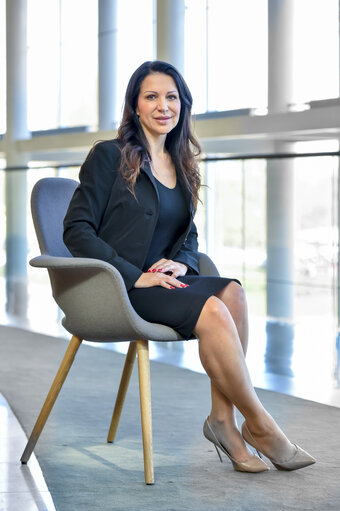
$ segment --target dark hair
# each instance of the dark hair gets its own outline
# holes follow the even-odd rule
[[[197,206],[200,178],[196,156],[200,155],[201,149],[199,143],[192,132],[191,125],[191,117],[192,97],[189,89],[183,78],[173,65],[158,60],[144,62],[132,75],[127,86],[122,121],[118,130],[118,139],[120,143],[122,154],[120,170],[134,196],[134,186],[140,171],[141,166],[146,158],[150,158],[149,146],[136,112],[137,104],[142,81],[149,75],[155,73],[163,73],[172,77],[176,85],[181,103],[181,108],[178,124],[166,135],[165,148],[169,153],[182,181],[190,192],[195,207]]]

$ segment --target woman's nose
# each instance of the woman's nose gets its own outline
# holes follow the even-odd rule
[[[158,110],[163,112],[168,110],[168,106],[167,99],[165,98],[159,98],[158,106]]]

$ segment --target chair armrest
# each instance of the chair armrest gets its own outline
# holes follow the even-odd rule
[[[207,254],[200,252],[198,254],[200,275],[207,276],[218,276],[220,275],[218,270],[215,264],[214,263]]]
[[[100,268],[113,269],[114,273],[121,277],[117,269],[110,264],[104,261],[97,259],[90,258],[72,257],[64,257],[54,256],[43,254],[30,260],[29,262],[31,266],[35,267],[51,269],[63,269],[70,268],[68,269],[79,268]]]

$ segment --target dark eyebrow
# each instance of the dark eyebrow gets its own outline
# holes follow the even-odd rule
[[[149,93],[151,92],[157,94],[157,91],[149,90],[143,91],[145,93]],[[178,91],[176,90],[172,90],[174,91],[168,91],[167,94],[172,93],[178,93]]]

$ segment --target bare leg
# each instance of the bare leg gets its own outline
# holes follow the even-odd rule
[[[217,416],[224,413],[227,417],[229,409],[229,422],[230,424],[231,408],[230,403],[234,404],[246,419],[248,427],[258,441],[265,442],[264,449],[275,459],[282,458],[283,452],[285,460],[294,455],[295,448],[278,427],[273,419],[266,411],[259,400],[252,385],[248,370],[246,366],[242,346],[235,323],[228,309],[221,299],[213,296],[208,299],[202,310],[194,331],[199,336],[199,350],[201,361],[212,382],[213,396],[213,413]],[[241,453],[243,447],[236,441],[236,447],[227,443],[226,447],[232,455],[236,457],[235,449],[242,457],[237,457],[238,461],[243,461],[249,457],[246,450]],[[233,434],[233,442],[237,435]]]
[[[213,426],[215,431],[223,444],[234,458],[240,461],[245,461],[250,457],[246,446],[238,429],[235,414],[235,409],[233,403],[211,381],[211,400],[212,404],[211,411],[209,415],[209,421]],[[229,285],[216,295],[225,305],[228,309],[235,324],[241,344],[244,355],[246,354],[248,343],[248,316],[247,305],[244,291],[242,287],[235,282],[231,282]]]

